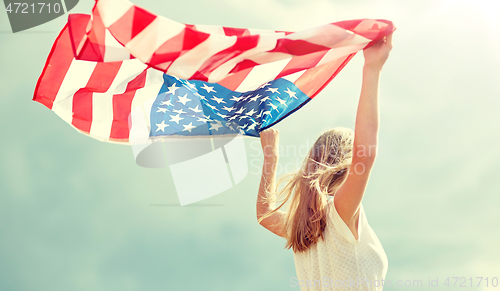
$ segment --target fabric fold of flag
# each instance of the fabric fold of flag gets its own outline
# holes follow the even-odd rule
[[[243,134],[249,136],[259,136],[259,132],[272,126],[299,109],[313,98],[335,77],[357,52],[374,44],[396,29],[391,21],[379,19],[362,19],[337,22],[298,32],[272,31],[215,26],[183,24],[152,13],[125,0],[97,0],[91,15],[70,13],[68,22],[56,39],[35,90],[34,100],[46,106],[79,131],[101,141],[134,144],[157,138]]]

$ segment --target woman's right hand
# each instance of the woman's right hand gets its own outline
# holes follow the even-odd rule
[[[392,48],[392,38],[393,32],[385,37],[379,42],[366,49],[363,50],[365,61],[365,66],[381,69],[385,63],[389,56],[389,54]]]

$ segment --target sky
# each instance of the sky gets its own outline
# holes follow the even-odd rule
[[[249,171],[245,179],[231,189],[201,202],[181,207],[168,169],[149,169],[136,166],[130,147],[100,142],[77,132],[46,107],[31,100],[35,86],[53,42],[67,20],[66,15],[30,30],[14,34],[10,30],[6,11],[0,11],[0,290],[19,291],[44,290],[121,290],[300,290],[290,286],[291,278],[296,276],[292,251],[284,249],[285,241],[257,224],[255,209],[262,157],[258,138],[245,138]],[[500,158],[500,114],[500,3],[486,0],[432,0],[413,1],[381,0],[339,1],[327,0],[256,0],[252,1],[226,0],[182,1],[136,0],[135,4],[179,22],[294,31],[342,20],[362,18],[388,19],[396,24],[391,55],[383,69],[380,87],[381,124],[379,153],[363,202],[368,221],[382,243],[390,262],[386,280],[406,282],[438,280],[439,286],[432,290],[465,290],[444,285],[447,278],[460,277],[469,290],[496,290],[491,285],[500,275],[500,252],[497,247],[500,236],[499,188]],[[280,131],[280,141],[284,148],[280,159],[281,169],[298,164],[305,156],[298,149],[312,144],[321,131],[338,126],[354,128],[355,112],[360,91],[363,56],[359,53],[314,100],[274,127]],[[81,0],[72,13],[90,13],[94,1]],[[428,288],[393,286],[383,290],[424,290]],[[488,286],[475,277],[490,278]]]

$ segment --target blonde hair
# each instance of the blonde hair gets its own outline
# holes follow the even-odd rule
[[[327,195],[333,195],[345,180],[352,160],[352,147],[354,135],[352,130],[345,128],[334,128],[321,134],[309,151],[300,169],[295,173],[288,174],[279,180],[278,186],[286,179],[290,180],[279,193],[268,193],[267,198],[271,201],[282,201],[280,205],[260,218],[259,222],[278,210],[290,200],[286,217],[282,225],[287,242],[285,246],[286,250],[292,248],[294,252],[304,251],[321,239],[326,226],[327,216]]]

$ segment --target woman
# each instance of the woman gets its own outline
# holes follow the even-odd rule
[[[335,128],[325,132],[320,136],[312,147],[298,172],[292,175],[290,182],[277,194],[276,171],[279,155],[278,151],[279,133],[274,129],[268,129],[259,133],[264,154],[264,164],[257,202],[257,217],[260,224],[277,235],[283,237],[287,240],[286,248],[293,248],[297,278],[291,278],[290,286],[295,287],[300,286],[302,290],[382,290],[388,264],[386,255],[380,242],[368,223],[361,203],[376,156],[379,125],[378,88],[381,70],[392,48],[392,33],[378,43],[363,51],[365,60],[361,93],[356,117],[355,132],[344,128]],[[289,204],[286,212],[279,209],[287,202]],[[276,208],[276,200],[282,202]]]

